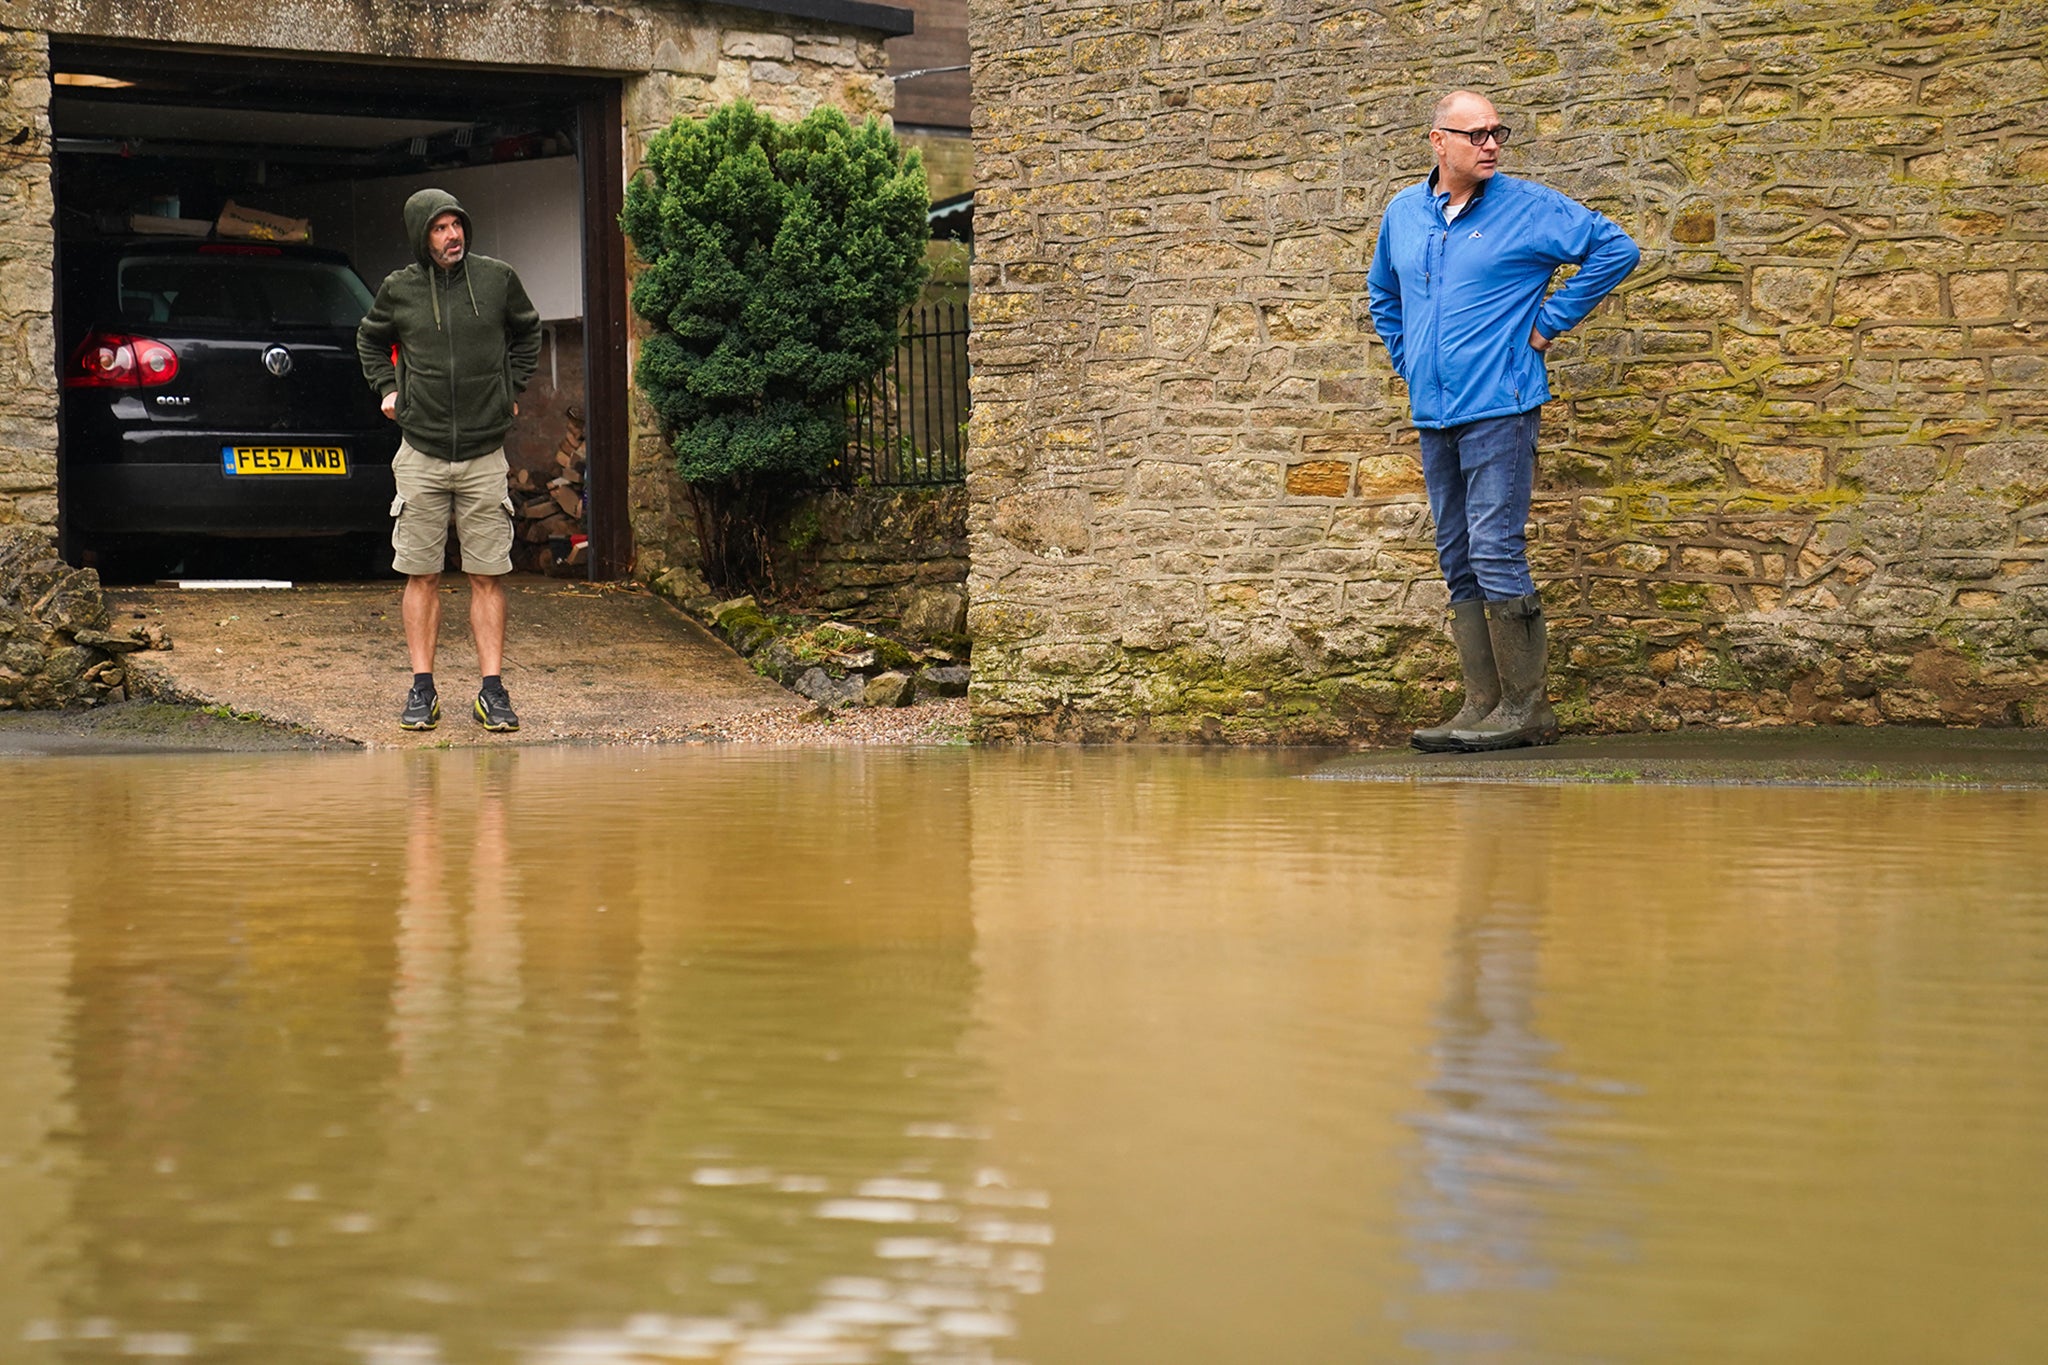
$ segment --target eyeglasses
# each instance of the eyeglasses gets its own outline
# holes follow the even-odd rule
[[[1476,147],[1482,146],[1490,137],[1497,146],[1503,146],[1510,140],[1511,130],[1506,124],[1491,127],[1474,129],[1440,127],[1435,130],[1460,134],[1468,138],[1471,144]]]

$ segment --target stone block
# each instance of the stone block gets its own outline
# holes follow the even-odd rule
[[[1363,253],[1355,246],[1336,234],[1327,232],[1313,235],[1283,238],[1274,244],[1270,264],[1271,272],[1277,274],[1314,274],[1340,268],[1359,259]]]
[[[1806,110],[1836,114],[1850,114],[1910,107],[1913,101],[1913,82],[1907,78],[1864,71],[1819,78],[1805,86],[1803,104]]]
[[[1953,109],[1969,112],[2003,107],[2014,90],[2038,91],[2048,87],[2048,64],[2038,57],[2014,57],[2006,59],[1955,65],[1927,79],[1921,86],[1920,103],[1930,109]]]
[[[1266,335],[1276,341],[1311,341],[1355,337],[1359,330],[1348,304],[1326,300],[1299,300],[1263,306],[1262,311]]]
[[[861,66],[861,57],[855,46],[836,37],[824,37],[813,35],[798,36],[796,43],[796,60],[832,67],[852,68]]]
[[[1756,268],[1751,275],[1750,300],[1752,311],[1759,317],[1780,323],[1807,323],[1825,321],[1830,315],[1831,271],[1811,267],[1765,266]]]
[[[823,667],[812,666],[802,672],[791,686],[798,694],[829,708],[838,709],[860,704],[866,689],[866,680],[857,673],[836,678]]]
[[[1661,569],[1670,561],[1670,551],[1663,547],[1643,542],[1626,542],[1611,549],[1586,556],[1588,563],[1620,569],[1639,574],[1649,574]]]
[[[1936,386],[1980,386],[1986,378],[1985,364],[1982,360],[1921,359],[1901,361],[1898,366],[1898,379],[1901,385]]]
[[[1791,356],[1849,356],[1855,349],[1855,334],[1845,327],[1795,327],[1784,335],[1784,354]]]
[[[657,71],[708,78],[716,75],[718,67],[718,36],[711,27],[691,25],[677,30],[673,30],[656,45],[652,66]]]
[[[736,59],[786,61],[793,59],[795,52],[795,41],[785,34],[761,32],[733,32],[725,34],[719,47],[724,56]]]
[[[1842,465],[1842,474],[1868,491],[1891,494],[1917,494],[1931,490],[1939,477],[1942,453],[1938,447],[1903,443],[1882,445],[1845,456]]]
[[[1412,451],[1362,457],[1356,464],[1357,494],[1362,497],[1380,498],[1421,495],[1425,488],[1419,457]]]
[[[1209,485],[1201,466],[1167,461],[1148,460],[1139,462],[1132,470],[1131,495],[1141,500],[1188,504],[1198,504],[1206,501]]]
[[[1202,344],[1212,310],[1204,305],[1172,305],[1153,309],[1149,324],[1152,343],[1156,349],[1171,354],[1183,354]]]
[[[1681,321],[1731,318],[1739,315],[1742,305],[1742,291],[1736,284],[1679,280],[1668,280],[1628,293],[1624,312],[1630,320]]]
[[[1090,507],[1085,495],[1076,489],[1047,489],[1012,494],[997,501],[990,527],[995,534],[1031,554],[1065,556],[1085,552],[1089,542]]]
[[[1085,677],[1101,671],[1114,658],[1114,647],[1105,642],[1060,642],[1027,647],[1022,652],[1022,661],[1036,673],[1070,677]]]
[[[2026,504],[2048,498],[2048,438],[2033,440],[2013,440],[1993,442],[1966,448],[1955,477],[1963,486],[1995,495],[2011,503]]]
[[[1685,244],[1703,244],[1715,240],[1717,229],[1717,216],[1713,202],[1706,199],[1695,199],[1685,202],[1672,218],[1670,232],[1674,242]]]
[[[861,696],[861,704],[868,707],[897,708],[909,706],[916,698],[916,681],[911,674],[890,669],[876,675],[865,683]]]
[[[1734,463],[1737,470],[1750,486],[1772,492],[1814,492],[1825,486],[1826,451],[1821,447],[1744,444],[1734,448]]]
[[[1276,497],[1282,489],[1281,464],[1264,460],[1225,460],[1210,463],[1206,468],[1216,496],[1228,502],[1237,503],[1261,502]]]
[[[921,697],[956,697],[968,695],[972,677],[971,669],[964,665],[946,665],[942,666],[927,666],[919,671],[916,681],[917,695]]]
[[[2021,316],[2036,319],[2048,317],[2048,271],[2032,271],[2022,270],[2015,275],[2015,287],[2017,310]]]
[[[1349,462],[1326,460],[1297,463],[1288,467],[1285,487],[1288,495],[1296,497],[1343,498],[1350,494],[1352,467]]]
[[[938,641],[963,634],[966,628],[967,602],[965,591],[952,585],[915,589],[901,615],[901,629],[914,640]]]
[[[1938,318],[1940,314],[1939,278],[1925,271],[1905,270],[1843,279],[1836,284],[1835,307],[1837,320],[1852,318],[1864,321],[1894,321]]]

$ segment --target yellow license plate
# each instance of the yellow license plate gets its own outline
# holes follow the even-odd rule
[[[344,475],[348,474],[345,450],[340,447],[295,446],[223,446],[222,453],[224,474],[231,476],[254,475]]]

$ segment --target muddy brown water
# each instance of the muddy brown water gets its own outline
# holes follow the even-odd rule
[[[2024,792],[1377,785],[1302,780],[1306,758],[1133,752],[691,748],[6,759],[0,912],[0,1360],[20,1365],[163,1359],[363,1365],[931,1362],[1144,1365],[1349,1362],[2034,1361],[2048,1346],[2048,794]]]

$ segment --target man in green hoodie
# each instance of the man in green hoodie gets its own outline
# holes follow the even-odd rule
[[[518,411],[516,399],[533,374],[540,349],[541,321],[517,275],[506,263],[466,251],[472,232],[470,218],[450,193],[426,188],[408,198],[403,219],[417,262],[387,276],[358,330],[357,346],[364,375],[404,434],[394,461],[394,568],[406,576],[401,612],[414,678],[399,724],[409,730],[432,730],[441,716],[433,672],[441,614],[439,584],[451,516],[471,588],[470,619],[483,681],[472,714],[488,731],[516,731],[520,726],[501,679],[506,608],[500,576],[510,571],[513,519],[503,441]]]

